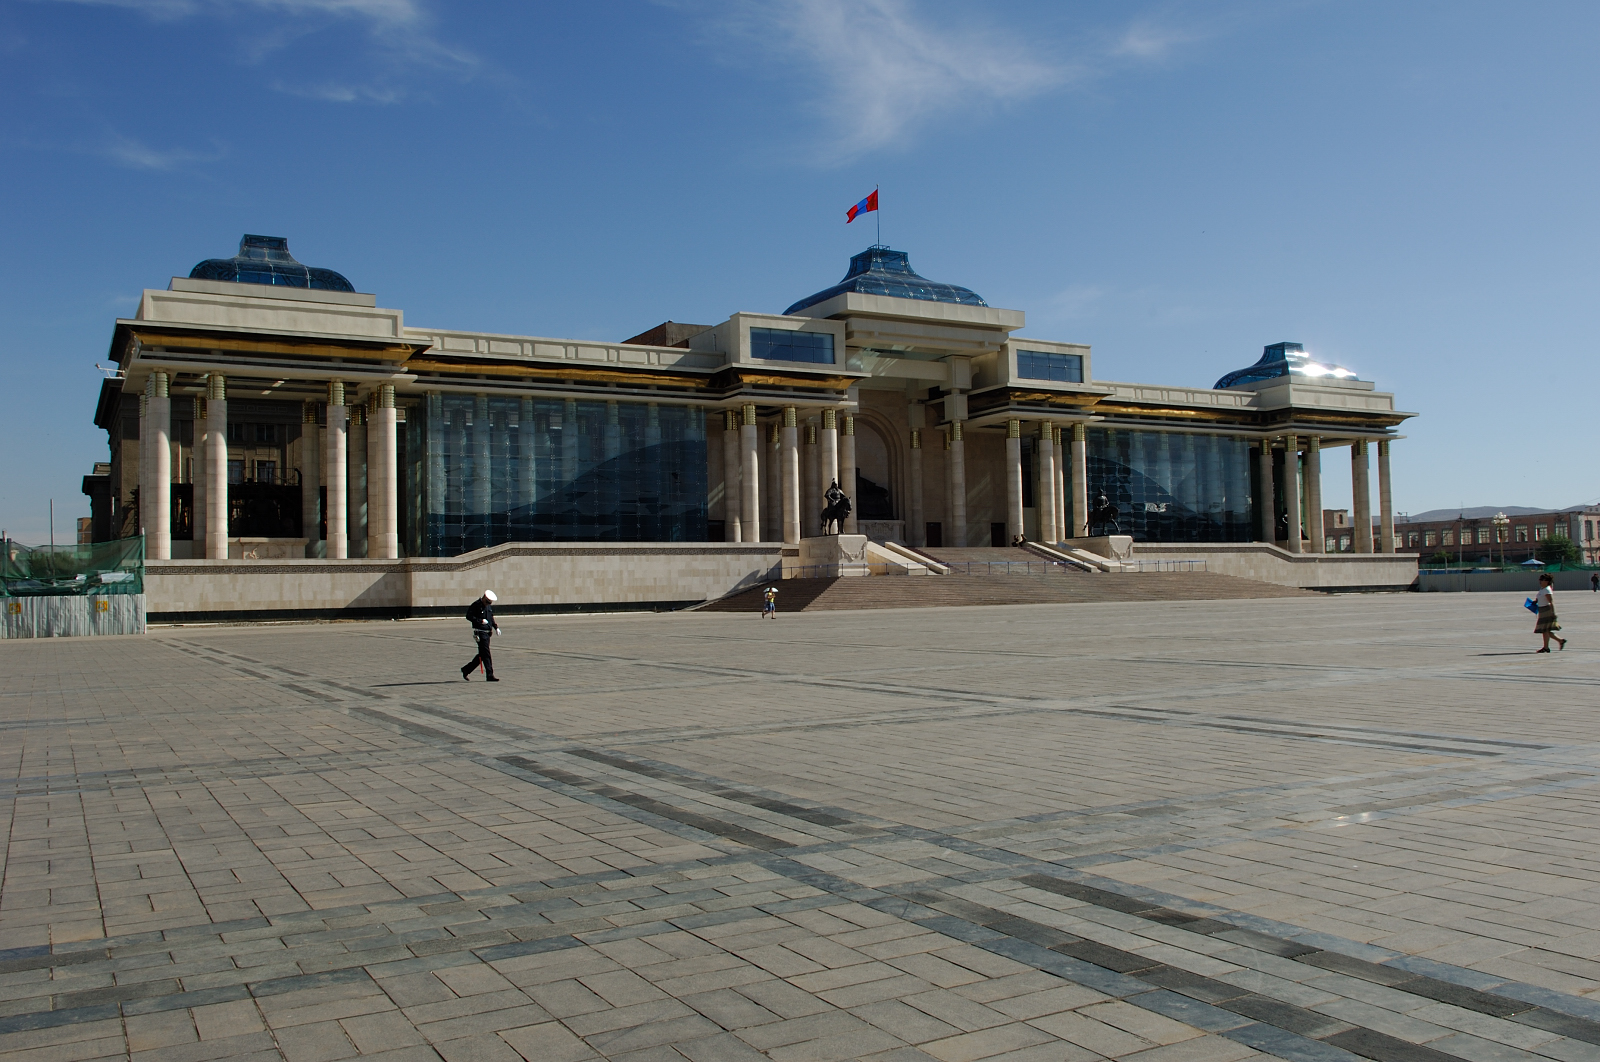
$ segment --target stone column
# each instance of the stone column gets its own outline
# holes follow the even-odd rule
[[[1309,436],[1306,440],[1305,465],[1305,481],[1308,522],[1307,532],[1310,552],[1325,553],[1326,530],[1324,525],[1320,471],[1321,466],[1320,449],[1320,436]]]
[[[760,431],[757,422],[757,406],[753,403],[745,403],[742,408],[741,442],[742,464],[742,491],[741,510],[743,535],[746,542],[759,542],[761,532],[760,509]]]
[[[1273,440],[1269,438],[1260,440],[1258,451],[1258,464],[1261,496],[1258,500],[1258,528],[1262,542],[1275,545],[1276,523],[1274,483],[1273,478]]]
[[[802,537],[815,537],[820,534],[821,489],[820,484],[821,469],[817,425],[808,421],[804,426],[805,438],[802,473]]]
[[[766,525],[761,541],[784,541],[784,523],[782,469],[782,427],[781,418],[768,426],[766,447],[763,452],[764,480],[765,496],[762,507]]]
[[[472,476],[465,525],[480,529],[475,542],[469,537],[468,548],[483,548],[491,543],[492,476],[493,464],[491,441],[492,427],[487,394],[475,394],[471,424],[470,442],[473,461]]]
[[[821,499],[832,483],[837,482],[840,475],[837,418],[837,411],[825,408],[822,412],[822,424],[819,433],[819,452],[821,493],[819,493],[819,508],[823,503]]]
[[[562,466],[560,475],[563,490],[569,490],[571,486],[580,476],[580,427],[576,399],[567,399],[563,402],[562,425]]]
[[[1354,552],[1370,554],[1373,550],[1368,452],[1368,440],[1362,439],[1352,444],[1352,482],[1353,498],[1352,513],[1354,525]]]
[[[191,456],[190,479],[192,490],[192,558],[204,558],[208,556],[207,541],[207,497],[206,492],[208,461],[208,435],[207,402],[204,396],[196,396],[193,400],[193,421],[192,430],[193,448]]]
[[[1378,552],[1391,553],[1396,552],[1390,476],[1390,439],[1378,441],[1378,488],[1380,511]],[[1577,541],[1577,536],[1573,535],[1573,540]]]
[[[1053,427],[1048,421],[1040,422],[1037,449],[1038,456],[1036,508],[1039,518],[1039,537],[1042,542],[1053,543],[1058,539],[1056,524],[1057,507],[1055,494],[1054,433]]]
[[[798,544],[801,535],[800,490],[800,475],[798,441],[797,411],[794,406],[783,408],[780,438],[781,458],[782,541],[786,544]]]
[[[146,556],[150,559],[171,559],[171,452],[170,433],[171,415],[168,374],[164,372],[152,372],[146,382],[145,416],[141,424],[141,438],[149,437],[148,476],[140,475],[149,488],[141,490],[141,521],[145,526]]]
[[[850,500],[852,508],[843,523],[842,532],[850,534],[858,533],[858,514],[856,445],[854,415],[846,413],[842,418],[839,440],[839,475],[841,488]]]
[[[1071,533],[1067,513],[1068,466],[1064,459],[1063,434],[1060,426],[1052,429],[1052,446],[1055,475],[1053,483],[1053,490],[1055,505],[1055,523],[1058,540],[1070,537]]]
[[[908,465],[909,489],[909,517],[906,536],[909,545],[925,546],[926,525],[924,499],[922,434],[920,429],[912,429],[910,433],[910,444]]]
[[[321,506],[319,496],[321,476],[320,434],[317,423],[317,403],[309,401],[302,403],[302,423],[299,456],[300,481],[302,497],[302,534],[307,540],[306,557],[317,557],[316,544],[320,539]]]
[[[225,376],[214,373],[208,376],[207,389],[206,516],[206,557],[226,560],[228,556],[229,520],[228,450],[227,433],[227,406]]]
[[[723,434],[724,478],[725,542],[742,542],[741,519],[742,490],[741,485],[741,457],[739,443],[739,416],[734,410],[725,410]]]
[[[326,557],[330,559],[343,559],[348,556],[347,483],[348,408],[345,403],[344,384],[340,381],[329,381],[326,415],[325,465],[326,477]]]
[[[1006,528],[1008,544],[1024,531],[1022,467],[1021,454],[1020,420],[1015,418],[1007,420],[1006,455],[1006,475],[1007,517]]]
[[[1082,422],[1075,422],[1072,426],[1071,465],[1073,518],[1073,537],[1087,537],[1089,533],[1089,518],[1087,472],[1087,428]]]
[[[1299,469],[1298,437],[1294,434],[1285,435],[1285,475],[1284,479],[1286,511],[1288,522],[1288,534],[1286,546],[1290,553],[1302,553],[1302,539],[1301,491]]]
[[[959,548],[967,546],[966,482],[964,460],[964,442],[962,434],[962,421],[952,421],[947,441],[949,449],[948,467],[950,516],[952,528],[953,545]]]
[[[661,458],[661,448],[662,435],[658,402],[646,403],[646,414],[643,439],[645,450],[640,479],[641,486],[645,493],[656,500],[654,511],[643,518],[644,528],[647,540],[658,541],[665,537],[662,530],[664,501],[666,493]],[[696,407],[690,407],[688,411],[691,421],[702,415],[703,411]],[[699,426],[703,434],[703,420]]]
[[[378,387],[377,401],[368,430],[371,453],[368,474],[368,557],[394,559],[399,557],[397,414],[393,384],[383,384]]]
[[[521,398],[517,433],[519,485],[518,496],[519,522],[525,540],[532,540],[532,531],[537,505],[536,415],[533,398]]]
[[[347,459],[347,556],[364,557],[367,543],[368,527],[368,499],[367,474],[369,457],[365,407],[358,403],[348,406],[346,455]]]
[[[426,397],[425,445],[426,449],[426,502],[422,514],[424,525],[422,540],[423,555],[437,555],[438,544],[442,531],[441,525],[449,508],[449,484],[445,466],[446,428],[442,393],[430,390]]]

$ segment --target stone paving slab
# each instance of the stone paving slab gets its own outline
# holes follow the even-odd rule
[[[0,644],[0,795],[8,819],[0,893],[0,1057],[211,1059],[1097,1059],[1600,1059],[1600,898],[1594,710],[1600,703],[1600,598],[1568,593],[1559,604],[1573,648],[1537,656],[1516,595],[1414,595],[807,613],[765,622],[732,613],[511,619],[497,648],[502,683],[461,682],[453,668],[472,653],[462,624],[443,621],[158,629],[145,637]]]

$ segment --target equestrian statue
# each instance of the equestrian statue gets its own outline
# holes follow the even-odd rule
[[[1112,529],[1112,533],[1121,534],[1120,526],[1117,521],[1120,514],[1120,510],[1102,490],[1088,515],[1088,524],[1089,534],[1094,535],[1096,526],[1101,528],[1101,534],[1105,533],[1104,528],[1108,523]]]
[[[824,495],[826,506],[822,509],[820,517],[823,535],[842,533],[843,523],[852,510],[850,499],[844,493],[835,479],[830,485]]]

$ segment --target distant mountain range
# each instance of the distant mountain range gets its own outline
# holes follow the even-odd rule
[[[1496,513],[1503,512],[1509,516],[1519,516],[1550,512],[1559,512],[1582,507],[1581,505],[1552,510],[1548,508],[1512,506],[1479,506],[1460,508],[1437,509],[1419,513],[1408,514],[1408,519],[1413,522],[1427,522],[1453,520],[1459,516],[1469,520],[1492,518]]]

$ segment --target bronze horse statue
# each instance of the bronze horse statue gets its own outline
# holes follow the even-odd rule
[[[842,533],[843,522],[852,510],[851,502],[841,489],[835,479],[824,494],[824,498],[827,503],[820,515],[822,535]]]
[[[1118,518],[1121,510],[1109,499],[1105,493],[1101,491],[1094,505],[1090,510],[1087,521],[1089,532],[1093,536],[1096,527],[1100,527],[1104,533],[1104,526],[1109,524],[1115,534],[1121,534]]]

